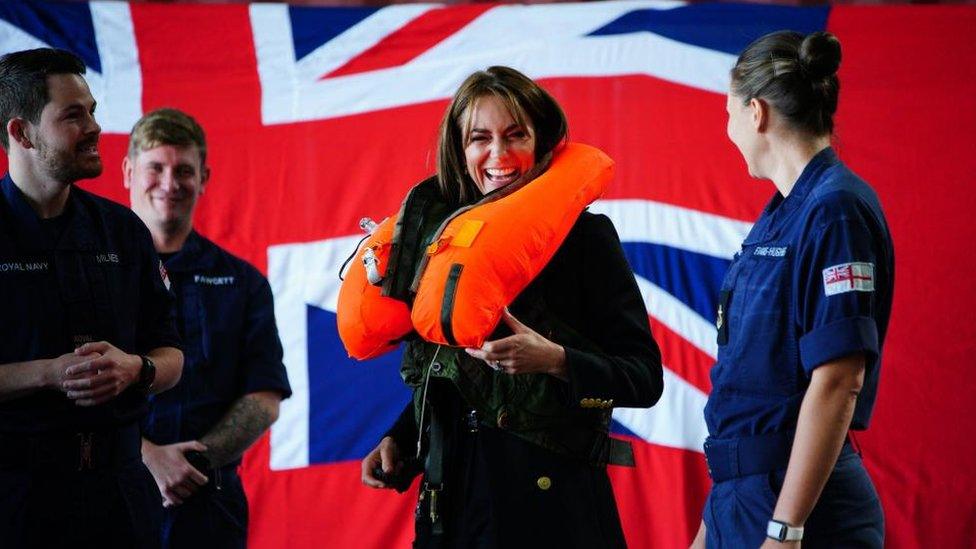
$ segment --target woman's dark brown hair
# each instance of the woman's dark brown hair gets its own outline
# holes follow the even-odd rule
[[[828,32],[815,32],[805,36],[793,31],[779,31],[764,36],[751,43],[739,57],[731,73],[732,93],[747,104],[753,98],[763,99],[785,117],[794,128],[816,137],[832,134],[834,125],[832,120],[838,105],[839,81],[836,74],[841,60],[841,46],[836,37]]]
[[[469,138],[471,107],[480,98],[487,96],[497,96],[505,105],[516,122],[523,127],[532,126],[535,136],[535,159],[538,163],[564,141],[567,133],[567,123],[563,111],[553,97],[527,76],[511,68],[502,66],[492,66],[485,70],[472,73],[459,87],[441,122],[437,160],[437,171],[439,187],[445,199],[454,204],[469,203],[481,195],[471,176],[467,175],[464,150]]]

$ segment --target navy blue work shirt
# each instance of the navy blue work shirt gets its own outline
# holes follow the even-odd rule
[[[277,333],[270,285],[264,276],[248,263],[230,254],[192,230],[180,251],[164,261],[177,301],[178,327],[184,343],[184,365],[182,377],[176,387],[152,397],[150,411],[144,423],[143,436],[158,445],[199,439],[215,425],[237,399],[246,394],[258,391],[277,391],[286,399],[291,393],[282,359],[282,347]]]
[[[147,227],[127,208],[72,186],[63,214],[49,220],[40,219],[8,174],[0,182],[0,328],[0,364],[55,358],[87,342],[104,340],[129,354],[145,354],[158,347],[180,347],[174,320],[173,296],[166,290],[160,264]],[[51,388],[0,403],[0,432],[34,434],[56,431],[74,431],[110,428],[135,421],[146,412],[146,397],[133,387],[109,402],[95,407],[78,407],[60,391]]]
[[[828,361],[863,352],[867,361],[863,386],[856,403],[851,429],[867,429],[877,392],[881,352],[891,310],[894,272],[894,251],[888,227],[875,191],[839,161],[832,148],[825,148],[810,161],[785,199],[777,191],[744,241],[723,282],[717,318],[719,345],[717,362],[710,372],[713,388],[704,411],[709,434],[717,438],[733,438],[791,430],[796,427],[800,406],[814,369]]]

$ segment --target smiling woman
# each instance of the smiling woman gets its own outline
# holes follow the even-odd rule
[[[495,96],[485,96],[476,100],[466,114],[465,127],[470,128],[465,132],[465,142],[464,153],[467,172],[483,195],[516,181],[535,164],[535,144],[534,129],[528,124],[517,122],[501,99]]]
[[[565,116],[560,106],[549,94],[530,79],[512,68],[497,66],[472,74],[461,84],[441,123],[438,156],[438,183],[442,194],[450,201],[456,203],[469,203],[486,193],[515,181],[557,148],[566,138],[568,129]],[[488,169],[495,171],[488,176]]]
[[[573,181],[572,188],[584,187],[587,169],[566,169],[560,161],[568,150],[591,148],[565,144],[567,128],[562,109],[548,93],[526,76],[508,67],[493,67],[470,75],[459,88],[441,123],[437,175],[420,183],[407,195],[396,222],[395,245],[385,268],[384,296],[401,299],[416,312],[424,310],[424,285],[433,257],[444,246],[455,246],[492,263],[524,270],[530,283],[508,305],[497,328],[479,348],[450,347],[418,327],[406,348],[400,374],[414,392],[414,399],[379,445],[362,462],[362,481],[370,487],[404,489],[422,468],[424,476],[417,513],[415,547],[511,547],[515,546],[622,547],[624,539],[605,465],[634,463],[630,447],[607,436],[613,406],[642,407],[652,406],[663,392],[660,353],[650,333],[647,313],[613,226],[606,217],[583,212],[562,200],[538,200],[538,194],[555,176]],[[452,326],[453,311],[477,301],[463,281],[491,279],[468,263],[451,264],[444,291],[446,305],[433,308],[441,326]],[[536,272],[514,260],[520,241],[542,236],[553,239],[554,256]],[[511,236],[509,246],[487,248],[474,244],[500,222]],[[552,225],[535,226],[525,216],[541,217],[540,207],[553,217],[576,221],[559,235]],[[440,230],[456,221],[464,225],[447,245],[438,246]],[[514,202],[505,219],[489,219],[488,209]]]

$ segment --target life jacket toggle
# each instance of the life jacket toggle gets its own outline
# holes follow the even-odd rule
[[[378,286],[382,284],[384,277],[380,272],[379,267],[379,260],[376,256],[375,251],[373,247],[366,247],[363,253],[362,260],[366,273],[368,282],[374,286]]]
[[[378,227],[378,224],[369,217],[364,217],[360,220],[359,225],[360,229],[364,231],[367,234],[372,234],[374,230]]]

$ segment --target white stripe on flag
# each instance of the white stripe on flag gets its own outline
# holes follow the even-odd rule
[[[654,444],[702,452],[707,430],[702,413],[708,396],[668,368],[664,368],[664,391],[660,400],[653,408],[616,408],[613,413],[613,418],[642,439]]]
[[[391,34],[430,10],[441,7],[437,4],[408,4],[406,5],[394,5],[382,8],[314,50],[298,62],[299,70],[304,79],[314,81],[344,65],[349,61],[375,45]]]
[[[142,114],[142,81],[134,30],[129,5],[123,2],[91,2],[90,7],[96,42],[101,65],[101,74],[92,69],[87,72],[85,77],[93,96],[99,104],[96,118],[104,133],[127,134]],[[52,46],[4,20],[0,20],[0,54],[9,52]]]
[[[634,199],[599,200],[590,207],[590,211],[607,215],[613,222],[622,241],[641,242],[663,245],[728,260],[739,250],[751,227],[749,223],[717,215],[654,201]]]
[[[85,76],[99,105],[96,118],[104,133],[129,134],[134,124],[142,115],[142,74],[136,37],[129,4],[122,2],[99,1],[89,3],[102,70],[101,74],[90,72]]]

